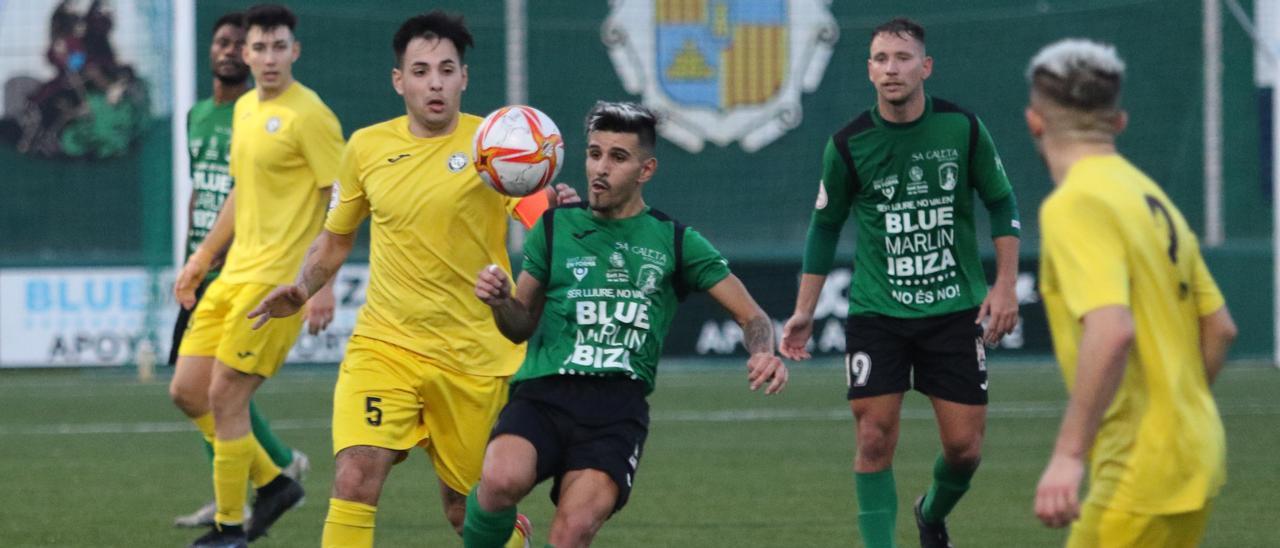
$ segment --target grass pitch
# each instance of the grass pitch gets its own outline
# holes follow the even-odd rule
[[[595,544],[602,546],[859,546],[851,468],[854,440],[841,369],[834,359],[793,367],[791,384],[783,394],[767,398],[747,391],[741,361],[685,362],[665,361],[652,402],[652,427],[629,506],[605,525]],[[165,378],[139,385],[126,371],[0,371],[0,538],[5,546],[174,546],[188,543],[202,532],[172,528],[171,519],[211,499],[209,465],[194,429],[168,401]],[[992,402],[982,465],[970,492],[948,520],[957,545],[992,547],[1061,546],[1066,532],[1043,529],[1032,513],[1033,491],[1054,439],[1066,396],[1057,370],[1049,364],[991,361]],[[1265,546],[1274,541],[1270,526],[1280,479],[1276,466],[1280,437],[1275,434],[1280,418],[1280,371],[1266,365],[1230,364],[1214,389],[1228,430],[1229,482],[1215,506],[1204,546]],[[335,367],[290,367],[264,385],[256,401],[285,441],[311,455],[314,468],[304,481],[308,494],[306,505],[283,516],[260,547],[318,546],[332,474],[329,421]],[[377,540],[379,546],[460,546],[441,513],[435,478],[421,451],[394,469],[379,504]],[[914,392],[908,395],[894,469],[899,490],[898,545],[917,545],[910,503],[927,488],[939,442],[927,399]],[[535,547],[545,540],[553,509],[547,497],[548,481],[520,505],[535,525]]]

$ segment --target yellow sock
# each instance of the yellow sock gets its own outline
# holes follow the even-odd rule
[[[322,534],[322,548],[373,547],[376,506],[334,498],[331,499]]]
[[[504,544],[504,548],[524,548],[526,545],[526,539],[523,533],[518,529],[513,529],[512,535],[508,541]]]
[[[505,548],[523,548],[531,545],[532,539],[526,537],[526,532],[531,533],[532,530],[527,517],[521,514],[517,514],[517,520],[511,536],[502,547]],[[527,531],[521,527],[528,528]]]
[[[281,470],[273,461],[260,442],[253,438],[254,452],[252,461],[250,467],[250,479],[255,488],[260,488],[273,480],[280,475]]]
[[[206,441],[213,443],[215,436],[215,425],[212,413],[210,412],[198,417],[191,419],[203,436]]]
[[[256,441],[250,433],[240,438],[232,440],[214,439],[214,454],[213,479],[217,509],[215,520],[219,523],[232,525],[243,523],[243,510],[247,496],[246,491],[250,467],[254,457]]]

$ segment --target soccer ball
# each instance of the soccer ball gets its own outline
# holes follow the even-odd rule
[[[475,134],[473,155],[475,168],[485,183],[502,194],[517,197],[527,196],[546,187],[558,174],[563,162],[564,150],[563,138],[557,126],[546,114],[530,106],[516,105],[501,108],[489,114],[481,123]]]

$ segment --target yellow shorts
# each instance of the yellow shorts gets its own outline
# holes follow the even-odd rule
[[[179,349],[180,356],[213,356],[222,363],[241,372],[270,378],[277,372],[300,333],[305,314],[301,312],[286,318],[273,318],[258,330],[251,329],[255,321],[246,317],[275,286],[255,283],[229,284],[218,278],[210,284],[195,309]]]
[[[1083,504],[1080,518],[1073,524],[1067,544],[1067,548],[1116,548],[1123,547],[1146,548],[1194,548],[1199,546],[1204,534],[1212,505],[1212,500],[1199,510],[1176,514],[1137,514],[1090,504]]]
[[[401,451],[422,445],[432,460],[437,477],[454,491],[466,494],[479,481],[485,450],[493,423],[507,400],[509,377],[494,377],[463,374],[440,366],[418,354],[390,343],[357,335],[350,339],[334,390],[332,430],[335,454],[348,447],[364,445]]]

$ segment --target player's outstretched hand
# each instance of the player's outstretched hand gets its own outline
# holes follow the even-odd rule
[[[982,303],[975,323],[980,324],[985,320],[989,319],[983,336],[984,342],[987,346],[993,347],[1016,326],[1018,318],[1018,304],[1015,287],[1011,285],[1003,287],[996,285],[988,294]]]
[[[1038,518],[1048,527],[1059,528],[1066,526],[1079,517],[1080,509],[1078,498],[1079,489],[1084,473],[1084,464],[1080,458],[1056,455],[1051,458],[1041,478],[1036,492],[1035,511]]]
[[[789,374],[788,369],[777,356],[770,352],[753,354],[749,359],[747,365],[750,390],[754,391],[766,383],[765,394],[770,395],[780,392],[787,383]]]
[[[557,183],[552,187],[548,187],[552,205],[559,205],[577,203],[582,200],[575,189],[569,185],[564,183]]]
[[[503,270],[496,265],[489,265],[478,274],[475,290],[476,296],[482,301],[491,306],[498,306],[507,300],[511,298],[509,278]]]
[[[174,292],[177,302],[185,309],[191,309],[196,303],[195,291],[203,281],[209,270],[211,262],[211,257],[199,247],[188,259],[182,268],[175,281]]]
[[[785,323],[782,336],[779,342],[779,353],[786,358],[794,360],[804,360],[811,357],[806,347],[811,336],[813,325],[813,319],[811,315],[796,313]]]
[[[271,318],[288,317],[298,312],[305,304],[309,297],[304,289],[296,285],[279,286],[268,294],[258,306],[248,313],[248,319],[258,318],[252,329],[258,329]]]
[[[306,313],[306,323],[310,334],[315,335],[326,328],[331,322],[334,316],[336,301],[332,284],[327,284],[307,300]]]

